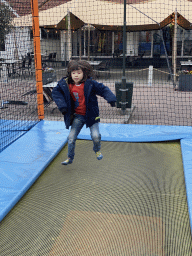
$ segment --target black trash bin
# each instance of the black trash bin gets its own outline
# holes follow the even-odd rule
[[[132,101],[133,87],[133,83],[131,82],[126,82],[126,92],[125,90],[126,95],[125,100],[126,98],[126,108],[131,108]],[[122,95],[123,91],[121,90],[122,88],[122,82],[115,82],[116,95],[117,101],[117,108],[122,108],[122,103],[121,105],[122,99]]]
[[[181,74],[179,77],[179,91],[192,91],[192,75],[190,74]]]

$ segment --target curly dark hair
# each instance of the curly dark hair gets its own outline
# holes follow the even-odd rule
[[[87,61],[81,60],[71,60],[68,65],[67,72],[68,82],[69,84],[73,84],[74,83],[71,76],[71,72],[75,70],[81,69],[83,72],[83,77],[82,82],[84,82],[88,79],[92,77],[93,73],[93,71],[92,67]]]

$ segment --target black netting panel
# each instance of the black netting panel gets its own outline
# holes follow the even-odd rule
[[[86,1],[82,0],[74,1],[62,1],[50,0],[48,1],[39,1],[40,48],[41,52],[44,93],[45,119],[52,120],[63,120],[63,116],[59,112],[51,97],[51,91],[56,82],[66,75],[67,65],[71,59],[81,59],[89,61],[94,70],[94,79],[107,85],[117,96],[117,106],[113,109],[103,100],[99,99],[101,122],[118,123],[173,125],[184,125],[191,126],[191,47],[191,17],[190,13],[191,1],[166,1],[162,0],[150,2],[143,1],[127,2],[126,9],[126,33],[123,37],[124,19],[124,8],[123,1]],[[29,59],[32,55],[32,67],[34,67],[32,21],[31,16],[30,1],[10,1],[9,2],[12,7],[14,29],[8,35],[6,40],[2,41],[5,49],[1,52],[1,56],[16,60]],[[24,81],[24,87],[27,93],[21,100],[28,102],[27,94],[36,97],[34,89],[35,79],[34,68],[30,69],[30,78],[23,78],[29,75],[28,69],[14,70],[14,82],[20,87],[15,90],[20,91],[21,85],[20,80]],[[125,71],[127,86],[126,99],[123,103],[121,90],[123,71]],[[1,100],[9,100],[13,98],[6,95]],[[127,102],[125,111],[121,111],[125,102]],[[2,71],[1,81],[5,73]],[[13,83],[13,78],[7,81]]]
[[[31,128],[38,122],[37,103],[37,99],[36,94],[28,93],[32,91],[36,91],[35,70],[33,58],[33,43],[30,31],[32,31],[24,26],[20,27],[15,27],[13,24],[14,18],[20,15],[19,11],[23,12],[25,7],[21,5],[17,0],[13,7],[9,1],[2,1],[0,5],[0,17],[1,21],[0,36],[0,152],[15,140]]]

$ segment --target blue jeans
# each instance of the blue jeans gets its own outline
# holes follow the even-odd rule
[[[73,160],[74,159],[75,151],[75,145],[77,137],[85,123],[85,116],[79,115],[76,114],[73,121],[70,132],[68,138],[68,157]],[[93,151],[96,152],[100,150],[101,146],[101,136],[99,132],[99,123],[95,123],[90,127],[90,131],[91,137],[93,141]]]

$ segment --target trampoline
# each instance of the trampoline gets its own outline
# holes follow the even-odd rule
[[[100,129],[102,136],[102,152],[105,158],[101,161],[97,160],[92,150],[92,141],[90,140],[89,129],[83,128],[77,140],[76,153],[73,164],[68,166],[62,166],[61,162],[67,156],[67,139],[68,131],[64,129],[64,122],[42,121],[3,151],[0,155],[1,167],[1,184],[0,188],[1,194],[0,212],[1,226],[0,241],[1,255],[65,255],[69,256],[73,255],[148,255],[152,256],[161,255],[192,255],[191,230],[192,202],[191,187],[192,175],[191,171],[192,139],[192,127],[113,124],[100,124]]]

